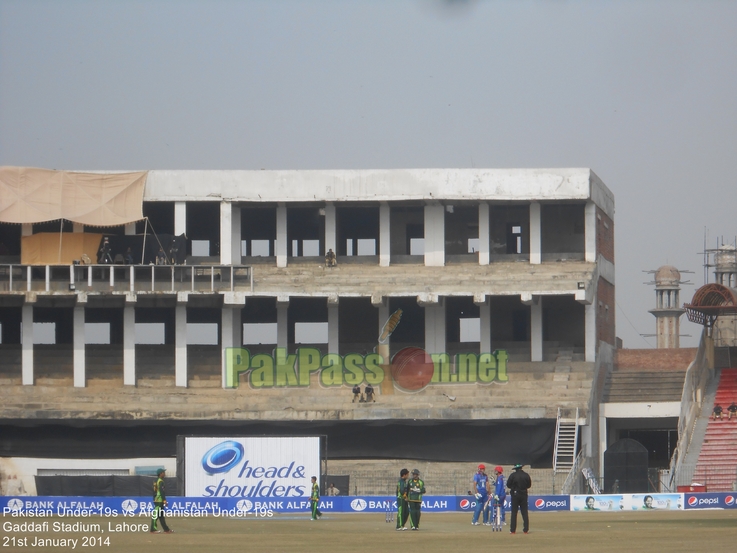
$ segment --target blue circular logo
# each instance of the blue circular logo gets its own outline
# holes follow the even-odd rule
[[[209,474],[223,473],[228,471],[240,462],[244,455],[244,448],[242,444],[234,441],[225,441],[215,446],[205,453],[202,459],[202,468]]]

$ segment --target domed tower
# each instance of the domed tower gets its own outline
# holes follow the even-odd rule
[[[656,289],[656,308],[649,311],[656,317],[657,348],[679,348],[680,318],[685,311],[680,305],[680,285],[682,284],[680,271],[672,266],[661,266],[655,273],[654,281]]]

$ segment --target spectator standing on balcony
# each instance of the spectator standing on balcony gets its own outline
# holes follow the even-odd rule
[[[737,418],[737,404],[733,401],[728,408],[728,420],[731,420],[733,416]]]
[[[111,253],[111,247],[109,241],[107,237],[105,237],[101,246],[98,253],[98,263],[103,264],[113,264],[113,259]]]
[[[718,403],[714,406],[713,410],[712,417],[715,420],[720,419],[718,420],[722,420],[723,409],[719,403]]]
[[[375,402],[374,393],[374,389],[370,383],[366,385],[365,390],[365,401],[368,402]]]

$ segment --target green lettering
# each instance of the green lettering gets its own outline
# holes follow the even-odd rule
[[[298,356],[298,364],[299,386],[305,387],[309,387],[310,383],[310,373],[321,369],[321,354],[319,350],[315,348],[299,348],[297,352]]]
[[[360,366],[363,361],[363,357],[359,354],[350,354],[345,356],[344,361],[344,369],[345,383],[352,386],[352,385],[361,384],[364,380],[364,371]]]
[[[478,381],[484,383],[490,383],[496,378],[496,360],[493,354],[489,353],[484,353],[479,356],[478,369]]]
[[[239,374],[248,371],[250,367],[250,354],[249,350],[242,348],[225,348],[225,379],[226,377],[225,387],[230,388],[238,388]]]
[[[477,378],[477,356],[472,353],[465,354],[456,354],[456,364],[458,375],[458,382],[476,382]]]
[[[439,383],[448,383],[451,381],[450,374],[450,356],[446,353],[441,353],[437,354],[429,354],[434,364],[434,372],[433,377],[439,373]]]
[[[385,374],[383,367],[381,366],[382,360],[382,356],[375,353],[373,353],[366,356],[365,363],[366,372],[365,377],[367,382],[373,385],[383,382]]]
[[[343,383],[343,368],[342,357],[337,354],[327,354],[322,359],[322,370],[320,373],[320,382],[322,386],[341,386]]]
[[[265,354],[259,354],[254,356],[251,363],[252,367],[250,374],[250,385],[255,388],[268,387],[272,387],[274,384],[274,360],[272,356]]]
[[[287,355],[287,351],[286,348],[276,348],[275,353],[276,379],[276,386],[297,386],[297,378],[295,370],[295,364],[297,356],[295,354]]]
[[[500,382],[508,382],[507,366],[508,354],[506,350],[498,350],[494,352],[496,358],[497,364],[497,380]]]

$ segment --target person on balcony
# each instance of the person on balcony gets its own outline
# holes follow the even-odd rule
[[[363,401],[363,397],[362,397],[360,385],[356,384],[353,388],[352,391],[353,395],[353,399],[352,402],[354,403],[358,401],[358,402],[362,402]]]
[[[333,251],[332,249],[329,249],[325,256],[325,263],[327,267],[335,267],[337,264],[336,255]]]
[[[103,264],[113,264],[113,259],[111,253],[111,247],[109,241],[107,237],[105,237],[101,246],[98,253],[98,263]]]
[[[371,384],[367,384],[365,388],[365,402],[374,402],[376,401],[374,395],[374,389]]]

